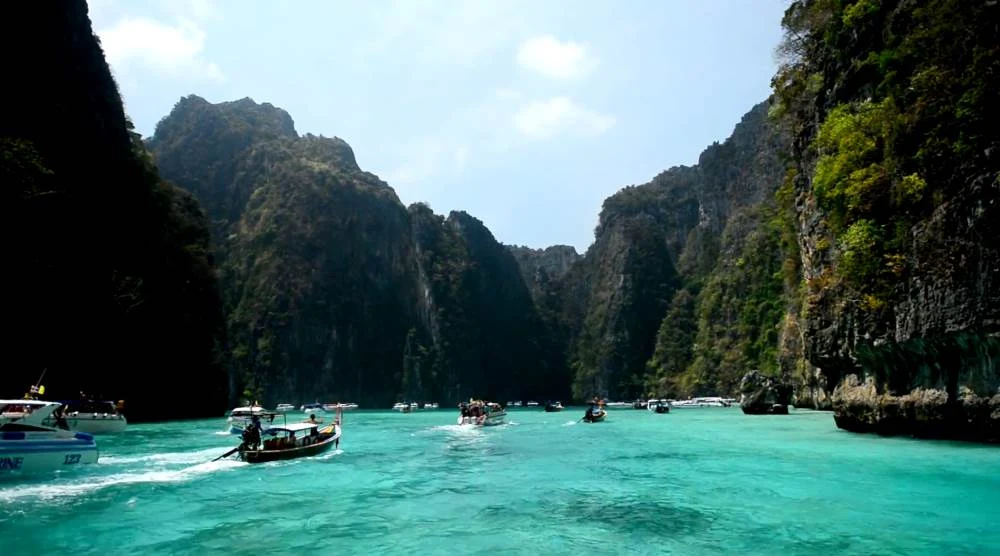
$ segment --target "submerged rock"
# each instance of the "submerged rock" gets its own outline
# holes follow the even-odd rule
[[[756,369],[744,375],[740,383],[741,405],[742,411],[746,414],[787,414],[792,392],[792,386],[775,378],[765,375]]]

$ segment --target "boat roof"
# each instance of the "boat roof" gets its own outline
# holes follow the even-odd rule
[[[28,405],[40,407],[51,405],[61,405],[61,402],[50,401],[46,400],[22,399],[0,399],[0,406],[9,405]]]
[[[244,407],[238,407],[231,410],[234,414],[236,412],[259,413],[269,413],[270,411],[261,406],[246,406]]]
[[[276,431],[299,432],[319,427],[318,423],[301,422],[299,423],[293,423],[285,425],[275,426],[271,426],[264,432]]]

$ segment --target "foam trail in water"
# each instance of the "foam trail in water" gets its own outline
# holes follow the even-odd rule
[[[232,460],[221,460],[213,462],[207,462],[177,470],[162,470],[133,473],[120,473],[74,483],[60,484],[29,485],[7,489],[0,489],[0,501],[11,502],[21,498],[31,498],[47,500],[90,493],[113,485],[130,484],[180,482],[192,479],[198,476],[246,465],[245,463]]]
[[[139,456],[100,456],[98,463],[101,464],[114,465],[147,462],[161,464],[193,464],[198,463],[222,454],[230,448],[222,446],[191,452],[180,452],[156,454],[150,454]]]
[[[567,427],[565,426],[572,426],[577,424],[577,421],[569,421],[565,423],[561,426]]]

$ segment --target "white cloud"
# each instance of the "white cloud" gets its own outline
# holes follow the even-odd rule
[[[97,30],[107,61],[120,77],[136,65],[172,77],[183,75],[203,80],[219,82],[225,79],[218,66],[204,59],[205,31],[195,20],[182,18],[172,25],[146,17],[123,16],[112,25]],[[184,11],[198,20],[219,18],[219,13],[211,3],[204,0],[187,0],[174,5],[185,7]]]
[[[395,168],[379,176],[391,186],[400,185],[410,187],[427,182],[430,178],[444,174],[458,176],[462,174],[468,161],[469,148],[464,145],[455,145],[454,140],[443,136],[425,136],[405,144],[406,155],[402,163]]]
[[[514,116],[514,127],[527,138],[537,140],[549,139],[562,133],[572,134],[591,137],[601,135],[612,127],[616,121],[614,117],[587,109],[566,97],[555,97],[542,101],[533,101],[523,106]]]
[[[595,67],[597,62],[588,53],[584,45],[572,41],[562,42],[549,35],[528,39],[520,46],[517,56],[517,61],[521,66],[550,78],[564,80],[574,79],[582,77],[589,73]]]

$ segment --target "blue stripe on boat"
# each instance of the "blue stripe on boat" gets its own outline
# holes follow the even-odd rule
[[[80,452],[97,451],[97,445],[85,445],[75,446],[71,445],[57,447],[53,446],[49,447],[29,447],[5,449],[0,449],[0,455],[27,453],[40,453],[63,452]]]
[[[25,432],[2,432],[2,440],[23,440],[25,437]]]

